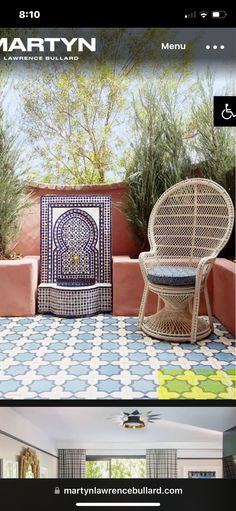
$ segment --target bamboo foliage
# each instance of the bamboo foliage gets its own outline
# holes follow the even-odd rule
[[[0,107],[0,257],[7,258],[11,257],[13,252],[13,243],[20,229],[21,225],[22,214],[31,203],[30,195],[27,191],[27,184],[25,178],[25,171],[22,163],[20,159],[20,151],[15,138],[11,133],[9,127],[4,126],[4,119],[2,110]]]
[[[152,209],[157,200],[167,188],[186,177],[191,177],[191,163],[183,142],[182,131],[182,119],[176,112],[175,105],[168,93],[158,94],[153,86],[148,86],[140,91],[139,100],[133,103],[135,140],[133,144],[133,154],[127,170],[126,179],[128,191],[125,203],[121,208],[124,212],[132,229],[135,238],[142,249],[148,248],[147,232],[148,220]]]
[[[204,177],[214,180],[227,189],[227,174],[235,165],[235,138],[233,132],[234,128],[215,127],[213,117],[214,76],[209,71],[204,82],[198,80],[196,84],[196,95],[198,99],[197,104],[192,104],[192,124],[194,127],[196,135],[192,142],[193,148],[197,155],[198,161],[201,162],[201,169]]]

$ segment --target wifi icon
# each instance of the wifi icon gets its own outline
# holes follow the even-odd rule
[[[202,18],[205,18],[208,14],[208,12],[206,11],[202,11],[199,13]]]

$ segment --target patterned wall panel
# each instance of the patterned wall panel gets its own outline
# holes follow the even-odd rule
[[[39,288],[39,295],[38,304],[40,312],[51,312],[63,315],[85,315],[87,307],[87,313],[91,314],[106,310],[111,310],[111,196],[64,196],[46,195],[41,198],[41,284]],[[71,287],[73,291],[73,298],[75,303],[71,305]],[[109,300],[104,304],[104,295],[107,299],[109,294]],[[63,305],[54,306],[57,300]],[[66,311],[66,303],[70,303]],[[88,308],[86,305],[86,295],[87,296]],[[85,288],[82,292],[81,287]]]

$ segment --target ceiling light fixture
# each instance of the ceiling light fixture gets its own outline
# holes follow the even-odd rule
[[[140,416],[129,415],[127,419],[124,420],[122,426],[127,429],[138,429],[143,428],[145,427],[145,423],[140,419]]]
[[[153,423],[160,418],[160,414],[154,413],[145,409],[141,409],[140,411],[136,409],[137,410],[131,411],[123,411],[117,416],[108,417],[108,419],[112,420],[117,423],[121,426],[126,429],[140,429],[145,427],[149,423]]]

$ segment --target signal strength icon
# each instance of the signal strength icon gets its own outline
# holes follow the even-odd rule
[[[207,11],[202,11],[199,13],[202,18],[203,18],[207,17],[208,13]]]
[[[196,11],[194,11],[188,14],[185,14],[185,18],[196,18]]]

